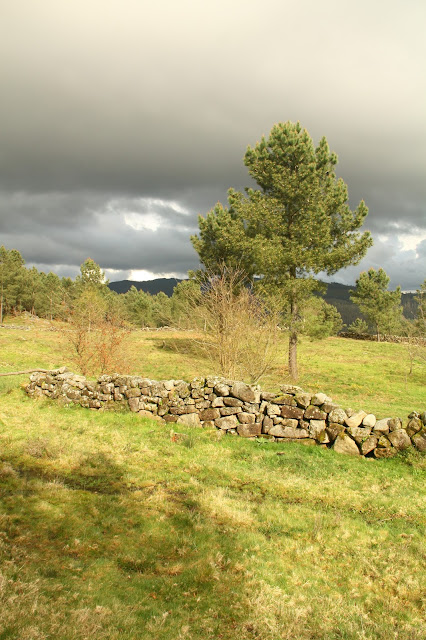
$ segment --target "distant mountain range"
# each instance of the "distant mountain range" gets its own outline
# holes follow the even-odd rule
[[[350,291],[354,289],[355,285],[350,286],[337,283],[327,283],[327,290],[326,294],[322,296],[328,303],[334,305],[342,316],[343,322],[347,325],[351,324],[357,318],[362,316],[358,308],[350,299]],[[119,293],[125,293],[133,286],[154,296],[160,292],[164,292],[167,296],[171,297],[174,287],[182,280],[174,278],[159,278],[153,280],[140,282],[127,280],[112,282],[108,285],[110,289]],[[402,293],[402,302],[404,314],[407,318],[414,318],[417,306],[414,300],[415,293]]]
[[[174,287],[181,281],[181,279],[171,278],[159,278],[154,280],[144,281],[134,281],[126,280],[111,282],[108,285],[110,289],[118,293],[126,293],[133,285],[137,290],[141,290],[152,295],[156,295],[160,292],[164,292],[168,297],[172,296]]]

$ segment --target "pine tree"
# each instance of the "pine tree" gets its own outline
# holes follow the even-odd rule
[[[190,238],[205,268],[215,269],[220,262],[245,269],[248,276],[260,275],[263,291],[280,292],[289,313],[289,371],[292,378],[297,379],[297,346],[300,321],[300,308],[320,286],[315,276],[321,272],[332,274],[346,266],[358,263],[372,243],[370,233],[358,233],[369,211],[362,200],[355,211],[350,211],[346,184],[334,174],[338,156],[330,151],[326,139],[322,138],[317,148],[306,130],[297,123],[286,122],[274,125],[267,140],[264,136],[254,147],[248,147],[244,160],[250,175],[258,185],[259,189],[247,188],[244,193],[229,189],[228,194],[228,208],[219,204],[204,217],[199,217],[200,235]]]
[[[99,291],[106,293],[108,281],[105,278],[105,274],[97,263],[89,257],[80,266],[80,275],[76,277],[75,284],[78,292],[80,293],[88,288]]]
[[[60,312],[64,295],[61,280],[58,275],[52,272],[46,273],[40,273],[42,285],[42,289],[36,301],[36,310],[38,315],[42,315],[49,318],[51,322],[55,316],[56,318]]]
[[[26,276],[27,272],[24,266],[25,262],[18,250],[14,249],[8,250],[2,245],[0,248],[0,323],[2,323],[4,317],[8,312],[18,310],[21,305],[22,298],[24,294]]]
[[[366,317],[375,327],[378,341],[380,341],[380,336],[384,329],[393,330],[400,323],[402,315],[401,298],[401,290],[399,286],[395,291],[388,291],[388,287],[390,279],[382,268],[376,270],[372,268],[367,272],[362,272],[356,282],[356,290],[351,292],[351,300],[358,305],[361,311]]]
[[[153,325],[153,304],[152,297],[149,293],[145,292],[141,289],[139,291],[133,284],[125,294],[123,294],[124,304],[128,321],[138,326],[144,327]]]
[[[415,299],[418,305],[416,316],[415,323],[416,328],[420,336],[424,338],[426,337],[426,278],[418,290],[416,290],[416,295]]]

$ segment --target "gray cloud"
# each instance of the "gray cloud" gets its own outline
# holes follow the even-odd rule
[[[10,214],[1,229],[1,241],[8,247],[19,246],[28,263],[40,265],[55,265],[66,264],[70,266],[69,275],[77,270],[71,266],[79,265],[89,256],[104,268],[127,272],[134,269],[147,269],[154,272],[175,272],[184,273],[198,264],[197,256],[190,246],[189,236],[197,231],[196,217],[176,202],[144,198],[106,198],[88,194],[82,203],[80,195],[52,194],[39,194],[35,197],[29,194],[19,194],[19,198],[12,196],[7,207]],[[77,224],[70,223],[71,218],[57,215],[57,207],[62,211],[72,211],[82,205]],[[35,223],[31,220],[36,206]]]
[[[426,247],[426,241],[417,246],[417,250],[413,249],[405,249],[402,243],[392,236],[381,240],[381,236],[374,236],[374,245],[358,265],[350,267],[329,278],[325,277],[326,281],[335,281],[344,284],[353,284],[361,272],[372,268],[376,269],[383,268],[390,278],[392,287],[401,286],[403,291],[413,291],[418,289],[426,275],[426,249],[421,249],[422,245]]]
[[[225,201],[227,187],[241,188],[250,183],[242,159],[247,145],[255,143],[276,121],[299,120],[317,141],[324,134],[339,157],[339,172],[348,184],[352,207],[363,197],[370,209],[367,226],[374,234],[377,243],[365,259],[389,268],[393,285],[417,286],[426,275],[419,248],[408,249],[407,233],[420,240],[426,235],[425,189],[426,107],[423,62],[426,54],[423,30],[426,8],[422,0],[380,3],[301,0],[297,3],[279,0],[239,0],[208,2],[164,0],[157,4],[136,0],[92,0],[70,3],[65,0],[43,0],[42,4],[11,0],[1,4],[3,32],[0,44],[0,80],[2,88],[2,124],[0,131],[0,242],[20,249],[27,261],[73,272],[88,255],[105,267],[127,273],[135,269],[184,273],[198,263],[188,238],[196,227],[196,214],[208,211],[218,200]],[[361,268],[356,266],[338,276],[352,283]],[[157,215],[157,229],[142,227],[148,213]],[[126,213],[139,222],[132,227],[123,220]],[[188,211],[180,214],[175,205]]]

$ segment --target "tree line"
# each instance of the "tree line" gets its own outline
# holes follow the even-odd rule
[[[67,321],[81,304],[81,298],[85,298],[89,290],[94,302],[99,305],[100,300],[105,302],[105,306],[130,324],[141,327],[160,327],[168,323],[178,309],[180,295],[175,295],[173,300],[161,292],[153,296],[132,286],[126,294],[118,294],[110,290],[104,273],[99,265],[89,258],[80,266],[80,273],[74,280],[69,277],[60,277],[53,272],[45,273],[34,268],[27,268],[23,257],[19,251],[0,246],[0,325],[7,316],[15,316],[25,311],[33,315],[51,320],[62,320]]]

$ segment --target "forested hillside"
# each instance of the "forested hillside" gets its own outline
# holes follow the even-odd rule
[[[349,325],[362,315],[357,307],[350,299],[350,291],[356,287],[335,283],[328,283],[326,293],[322,296],[326,302],[335,306],[341,315],[345,325]],[[171,297],[174,287],[182,280],[173,278],[160,278],[152,280],[139,282],[127,280],[112,282],[108,285],[110,289],[118,293],[126,293],[133,286],[138,290],[141,290],[152,295],[162,292]],[[417,305],[414,299],[416,293],[403,293],[401,299],[405,317],[412,319],[415,317]]]
[[[183,279],[173,278],[160,278],[147,281],[136,281],[126,280],[111,282],[108,285],[111,290],[120,293],[125,293],[129,291],[133,285],[138,291],[141,290],[152,295],[155,295],[161,292],[165,293],[168,297],[172,296],[174,287]]]

